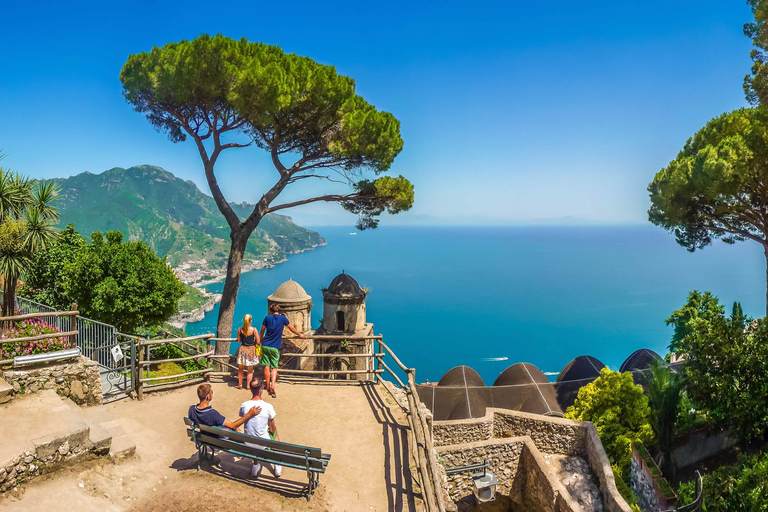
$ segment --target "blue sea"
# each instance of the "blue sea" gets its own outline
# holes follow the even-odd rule
[[[517,362],[530,362],[545,372],[557,373],[575,356],[591,355],[615,370],[635,349],[649,348],[664,356],[673,330],[664,320],[684,303],[689,290],[711,291],[730,309],[732,301],[740,300],[746,313],[755,317],[765,315],[765,261],[761,246],[750,241],[730,246],[718,241],[703,250],[691,253],[676,244],[674,237],[652,225],[629,226],[539,227],[386,227],[359,233],[348,227],[315,227],[327,240],[329,245],[288,257],[289,261],[273,268],[243,273],[235,314],[236,323],[248,312],[259,322],[267,307],[267,296],[289,277],[301,284],[313,298],[312,327],[318,327],[322,313],[322,288],[343,270],[371,290],[367,300],[367,319],[406,365],[415,367],[418,382],[436,381],[454,365],[473,366],[489,386],[506,367]],[[218,306],[203,321],[186,326],[189,334],[215,332]],[[207,286],[211,292],[221,292],[222,282]]]

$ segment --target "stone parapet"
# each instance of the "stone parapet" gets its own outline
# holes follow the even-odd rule
[[[494,417],[492,412],[488,412],[485,417],[472,420],[459,420],[437,421],[433,422],[432,428],[434,441],[434,446],[444,446],[488,440],[492,438],[494,433]]]
[[[436,448],[439,461],[447,468],[453,468],[489,462],[491,466],[487,469],[493,472],[498,478],[497,494],[507,496],[523,510],[534,512],[579,512],[583,510],[572,498],[560,481],[551,473],[542,456],[529,437],[515,437],[503,439],[493,439]],[[469,471],[446,476],[445,491],[451,501],[456,502],[471,499],[474,485]]]
[[[581,506],[573,501],[570,495],[558,480],[556,485],[544,482],[541,472],[549,479],[553,479],[541,454],[554,454],[583,457],[588,463],[598,482],[605,510],[612,512],[632,512],[617,490],[612,470],[593,423],[495,408],[487,408],[486,415],[481,418],[434,422],[432,431],[437,452],[446,468],[479,463],[488,458],[500,472],[496,475],[512,475],[511,482],[506,483],[515,501],[515,476],[522,468],[534,480],[519,480],[529,486],[524,493],[533,492],[532,499],[541,499],[539,504],[528,503],[526,510],[582,510]],[[462,491],[466,497],[467,483],[450,475],[447,479],[447,492],[453,501]],[[518,453],[514,447],[522,442],[530,443],[530,459],[521,459],[522,447]],[[450,453],[462,453],[449,460],[444,454]],[[533,462],[541,462],[539,470],[533,467]],[[510,446],[500,447],[503,442],[508,442]],[[459,463],[460,459],[471,462]]]
[[[58,361],[43,363],[6,371],[0,375],[13,389],[14,393],[20,395],[33,393],[43,390],[51,389],[61,396],[67,397],[80,405],[100,405],[103,401],[98,363],[82,356],[73,361]]]

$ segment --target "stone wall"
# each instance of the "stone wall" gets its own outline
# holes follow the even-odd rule
[[[584,423],[556,417],[493,409],[493,437],[529,436],[540,451],[547,453],[553,453],[567,455],[583,455],[585,450],[585,443],[586,427]]]
[[[491,465],[490,469],[498,478],[499,482],[497,492],[506,495],[511,495],[513,483],[517,472],[519,458],[524,446],[524,439],[515,438],[511,439],[496,439],[436,448],[437,460],[446,468],[452,468],[480,464],[487,460]],[[471,476],[471,471],[447,475],[448,483],[445,490],[450,499],[455,502],[459,501],[473,494],[474,485]]]
[[[473,420],[453,420],[433,422],[432,429],[435,446],[446,446],[486,440],[492,438],[494,433],[493,413],[487,413],[485,417]]]
[[[54,436],[33,440],[34,449],[26,451],[10,460],[6,461],[0,461],[0,492],[6,492],[21,484],[64,465],[81,461],[95,455],[106,455],[110,449],[111,437],[94,443],[89,437],[89,428],[84,422],[78,431],[68,434],[66,438],[59,438]]]
[[[68,397],[79,405],[98,405],[102,403],[102,394],[98,363],[82,356],[74,360],[56,361],[26,366],[3,372],[0,376],[13,387],[14,393],[19,394],[33,393],[45,389],[54,389],[59,395]]]
[[[507,496],[523,510],[534,512],[579,512],[583,509],[574,502],[559,480],[548,471],[540,453],[528,437],[516,437],[515,438],[495,439],[436,448],[438,459],[445,467],[450,468],[481,464],[486,461],[492,465],[488,469],[498,477],[497,495]],[[471,476],[473,471],[447,475],[447,484],[445,488],[448,498],[454,502],[471,499],[474,486]]]
[[[636,456],[636,452],[633,452],[631,463],[630,487],[637,498],[639,507],[645,512],[659,512],[663,510],[651,476],[645,469],[640,458]]]
[[[586,426],[584,450],[586,458],[592,470],[598,479],[600,489],[603,496],[603,502],[606,509],[611,512],[631,512],[630,508],[617,489],[613,472],[611,466],[594,425],[590,422],[585,422]]]
[[[444,448],[450,448],[454,452],[458,451],[457,445],[471,448],[463,457],[468,460],[473,458],[472,449],[477,448],[487,453],[487,446],[495,446],[509,439],[513,445],[515,440],[527,439],[533,449],[534,461],[543,453],[585,457],[597,479],[603,496],[604,507],[611,512],[630,512],[631,510],[617,490],[611,467],[593,424],[565,419],[494,408],[488,408],[484,418],[433,422],[434,442],[438,455],[445,452]],[[448,492],[452,499],[463,488],[461,482],[451,480],[447,482],[454,492]],[[446,467],[462,466],[478,462],[449,464],[445,462]],[[518,471],[500,463],[495,463],[502,469],[508,469],[514,473]],[[533,487],[544,485],[538,479],[529,483]],[[482,461],[483,457],[478,453],[473,459]],[[532,474],[541,471],[547,473],[543,466]],[[540,496],[543,492],[530,490]],[[575,510],[580,509],[579,505],[573,504]],[[519,457],[511,459],[516,463]],[[564,496],[570,497],[566,490]]]
[[[676,440],[676,445],[672,451],[672,456],[677,467],[684,468],[694,464],[712,456],[733,446],[738,442],[738,438],[728,431],[711,434],[705,431],[700,430],[688,434],[685,438]]]

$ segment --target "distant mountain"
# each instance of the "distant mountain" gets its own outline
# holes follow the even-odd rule
[[[116,167],[99,174],[86,172],[64,179],[56,179],[62,188],[58,206],[61,217],[60,228],[72,222],[80,233],[88,237],[92,231],[121,230],[129,240],[145,240],[160,256],[167,255],[172,266],[204,260],[205,264],[198,267],[210,269],[221,268],[226,262],[230,246],[229,229],[213,198],[201,192],[193,182],[183,180],[159,167],[143,165],[125,169]],[[270,214],[265,217],[251,237],[246,249],[245,260],[259,260],[268,264],[282,261],[287,253],[303,251],[324,244],[325,240],[317,233],[294,224],[289,216]],[[253,204],[232,204],[235,212],[243,219],[253,210]]]

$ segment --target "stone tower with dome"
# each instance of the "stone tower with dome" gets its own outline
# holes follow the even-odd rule
[[[290,278],[278,287],[272,295],[268,296],[268,301],[267,315],[271,304],[279,304],[280,312],[286,316],[291,323],[298,331],[307,336],[312,335],[311,318],[312,298],[306,292],[302,286]],[[298,358],[287,356],[291,353],[302,353],[306,351],[312,352],[313,348],[309,340],[296,339],[285,339],[294,335],[285,328],[282,352],[286,357],[281,358],[280,367],[298,369],[301,363]],[[261,328],[259,323],[256,328]]]
[[[314,334],[321,336],[334,336],[334,338],[314,340],[314,353],[346,354],[337,358],[318,358],[315,364],[315,369],[322,370],[373,370],[373,358],[355,358],[353,354],[373,353],[373,340],[348,339],[352,337],[358,338],[373,335],[373,324],[366,322],[366,303],[367,293],[352,276],[343,271],[331,281],[327,288],[323,290],[323,322]],[[350,375],[350,378],[364,379],[371,378],[370,374]]]

